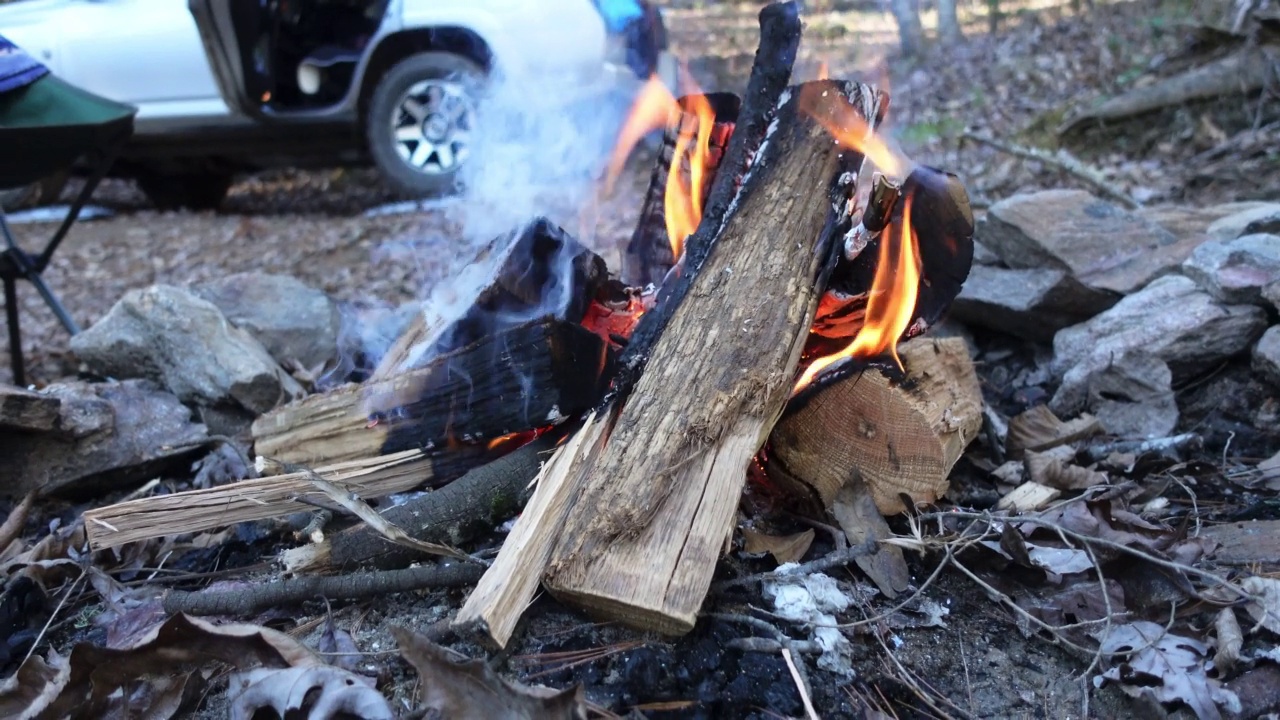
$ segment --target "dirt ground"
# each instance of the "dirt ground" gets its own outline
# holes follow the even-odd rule
[[[77,224],[45,276],[83,327],[100,318],[125,291],[158,283],[186,285],[249,269],[293,275],[353,307],[395,306],[417,298],[457,263],[458,216],[450,202],[412,213],[366,216],[365,212],[394,200],[369,170],[270,173],[238,182],[221,211],[159,213],[128,182],[110,181],[94,200],[114,215]],[[959,141],[964,129],[1024,138],[1034,134],[1037,120],[1075,103],[1087,103],[1137,82],[1143,69],[1181,43],[1175,24],[1195,16],[1197,6],[1169,0],[1097,5],[1078,16],[1064,5],[1027,7],[1011,14],[998,36],[989,36],[977,5],[966,7],[968,43],[909,62],[894,58],[893,27],[884,14],[867,10],[810,9],[797,76],[807,80],[825,61],[833,77],[852,76],[887,83],[893,95],[891,128],[899,144],[914,159],[959,173],[978,207],[1025,189],[1080,186],[1075,177]],[[1089,663],[1042,636],[1021,634],[1007,611],[962,575],[950,570],[938,577],[917,604],[880,619],[854,642],[852,681],[808,665],[815,703],[822,718],[869,717],[872,708],[901,717],[1060,718],[1160,717],[1164,710],[1134,702],[1110,687],[1096,692],[1084,673]],[[542,597],[533,608],[515,646],[493,658],[493,667],[520,678],[558,687],[585,682],[590,700],[602,706],[637,708],[650,717],[775,717],[804,715],[793,681],[778,654],[725,652],[724,643],[751,634],[747,628],[720,620],[703,620],[692,634],[675,642],[593,624]],[[756,3],[698,9],[673,8],[667,16],[673,43],[706,90],[741,88],[756,41]],[[1199,202],[1275,198],[1275,187],[1240,177],[1192,183],[1179,163],[1208,140],[1195,136],[1140,158],[1105,153],[1094,159],[1119,186],[1149,202]],[[335,618],[371,656],[374,673],[391,673],[403,701],[413,685],[406,668],[377,654],[395,647],[388,628],[398,624],[425,631],[458,607],[466,593],[440,590],[336,608]],[[78,371],[65,335],[30,287],[20,287],[25,353],[32,381],[39,386]],[[643,152],[631,162],[619,192],[589,214],[597,220],[588,241],[614,268],[634,222],[653,158]],[[841,622],[855,622],[893,607],[883,597],[848,610]],[[260,619],[286,627],[324,614],[324,603],[310,603],[296,615]],[[32,243],[54,230],[49,223],[14,226],[21,241]],[[717,612],[746,611],[748,599],[727,595],[717,602]],[[855,570],[831,573],[851,588],[867,586]],[[913,582],[922,583],[934,566],[912,559]],[[225,717],[225,704],[214,696],[200,716]],[[450,645],[478,658],[484,649],[454,637]],[[68,630],[54,640],[95,639],[94,631]],[[592,651],[582,663],[570,666],[561,653]],[[949,706],[929,708],[944,697]]]

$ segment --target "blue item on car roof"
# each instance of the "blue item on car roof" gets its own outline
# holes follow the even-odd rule
[[[49,69],[0,34],[0,93],[8,92],[26,86],[48,73]]]

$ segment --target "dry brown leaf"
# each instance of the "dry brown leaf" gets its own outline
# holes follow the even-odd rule
[[[1234,668],[1240,659],[1240,654],[1243,644],[1243,634],[1232,608],[1227,607],[1220,611],[1215,620],[1216,642],[1216,650],[1214,658],[1214,663],[1220,674],[1225,674]]]
[[[1158,702],[1184,702],[1203,720],[1218,720],[1222,716],[1216,704],[1227,699],[1219,681],[1209,678],[1206,672],[1207,646],[1196,639],[1169,634],[1162,625],[1146,621],[1137,621],[1129,624],[1113,626],[1098,633],[1102,652],[1108,657],[1123,656],[1123,660],[1094,679],[1095,686],[1101,687],[1107,681],[1117,682],[1125,693],[1136,698],[1150,692]]]
[[[1247,578],[1241,582],[1241,587],[1253,596],[1245,606],[1251,617],[1260,625],[1273,633],[1280,634],[1280,579],[1254,576]]]
[[[152,697],[157,702],[168,701],[175,686],[174,676],[183,675],[204,663],[218,660],[243,670],[257,666],[276,667],[305,667],[323,664],[312,652],[284,633],[260,626],[235,623],[220,625],[179,614],[153,629],[133,647],[125,649],[102,648],[86,643],[76,645],[69,656],[70,679],[50,708],[49,717],[106,717],[120,698]],[[177,688],[179,696],[185,692],[185,682]]]
[[[232,675],[229,682],[230,720],[252,720],[260,710],[272,709],[277,717],[327,718],[345,716],[353,716],[368,720],[390,720],[395,716],[386,699],[360,677],[332,665],[288,668],[259,668]]]
[[[1020,459],[1025,451],[1042,451],[1079,440],[1101,431],[1101,425],[1093,416],[1086,414],[1067,422],[1062,421],[1046,405],[1036,405],[1011,419],[1006,440],[1006,451],[1009,458]]]
[[[390,541],[421,552],[464,560],[471,559],[466,553],[446,545],[418,540],[412,537],[402,529],[389,521],[351,491],[341,487],[312,472],[308,472],[308,480],[332,500],[358,517],[372,528]]]
[[[861,570],[868,575],[886,597],[892,599],[909,587],[910,576],[901,547],[880,542],[891,538],[893,534],[865,483],[854,481],[846,483],[837,494],[829,511],[836,519],[851,545],[859,546],[873,539],[880,544],[875,553],[858,557],[855,561]]]
[[[1001,498],[996,505],[996,510],[1002,510],[1022,512],[1030,512],[1043,509],[1063,494],[1058,489],[1032,481],[1023,483]]]
[[[39,656],[33,655],[26,659],[14,674],[0,683],[0,717],[22,720],[37,717],[58,695],[69,679],[70,667],[66,660],[51,651],[48,662]]]
[[[1025,467],[1030,480],[1042,485],[1063,490],[1079,490],[1106,483],[1110,480],[1105,473],[1082,467],[1074,463],[1075,453],[1069,446],[1060,446],[1043,452],[1027,451],[1024,458]]]
[[[391,629],[403,656],[416,670],[420,679],[417,709],[444,718],[501,718],[513,720],[584,720],[587,716],[584,694],[581,685],[561,691],[539,686],[528,686],[506,680],[498,676],[484,663],[478,660],[456,660],[450,652],[411,630],[397,627]]]
[[[1024,597],[1017,602],[1032,616],[1054,626],[1062,626],[1101,620],[1110,616],[1114,622],[1120,621],[1125,612],[1124,590],[1119,583],[1110,579],[1106,580],[1106,599],[1102,596],[1098,582],[1093,578],[1077,580],[1044,595]],[[1020,627],[1025,635],[1030,636],[1040,629],[1020,619]]]
[[[779,565],[791,562],[798,562],[807,552],[810,547],[815,536],[815,531],[810,529],[803,532],[786,536],[775,536],[762,533],[743,527],[742,532],[744,539],[744,549],[747,553],[756,554],[767,552],[773,556]]]

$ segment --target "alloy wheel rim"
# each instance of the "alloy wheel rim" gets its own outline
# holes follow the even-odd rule
[[[468,156],[475,112],[474,104],[462,82],[445,79],[427,79],[411,85],[399,98],[391,125],[396,153],[407,166],[422,174],[437,175],[455,172]]]

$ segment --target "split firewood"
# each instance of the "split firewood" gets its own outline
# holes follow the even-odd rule
[[[315,466],[380,456],[410,449],[459,460],[451,474],[434,473],[436,483],[456,477],[477,464],[460,462],[467,454],[457,452],[458,447],[483,446],[496,438],[558,424],[592,406],[601,397],[611,361],[609,348],[599,336],[576,324],[544,318],[486,336],[455,352],[435,358],[427,366],[380,381],[348,385],[277,408],[256,420],[252,428],[256,453],[284,462]],[[483,453],[471,455],[474,461],[483,460]]]
[[[0,384],[0,428],[11,430],[28,431],[52,431],[58,426],[61,404],[60,398],[8,385]]]
[[[204,531],[248,521],[267,519],[313,509],[316,504],[337,507],[312,485],[308,472],[296,472],[232,483],[217,487],[137,499],[84,511],[84,522],[91,548],[98,550],[156,537]],[[350,461],[316,469],[315,473],[365,498],[374,498],[414,489],[433,475],[433,462],[419,450],[410,450],[378,458]]]
[[[760,142],[730,211],[719,217],[705,216],[690,242],[677,286],[637,328],[627,351],[635,361],[614,384],[616,394],[579,435],[549,462],[541,481],[557,478],[552,491],[576,499],[560,515],[527,513],[520,519],[557,531],[543,582],[556,597],[607,619],[677,635],[691,629],[708,589],[715,565],[732,532],[734,515],[750,463],[788,397],[819,294],[815,283],[830,253],[821,244],[844,151],[812,116],[800,111],[801,96],[841,105],[868,123],[879,116],[880,95],[870,87],[852,82],[822,81],[783,91],[779,82],[773,99],[748,91],[742,114],[751,123],[754,101],[773,108],[766,132],[754,137],[740,124],[730,145],[730,162],[739,143]],[[762,44],[755,69],[782,61],[789,70],[799,32],[795,5],[773,4],[762,10]],[[500,645],[505,640],[497,630],[513,623],[471,598],[457,620],[482,620]],[[503,553],[528,560],[514,569],[522,575],[538,572],[540,556],[508,541]],[[496,563],[484,580],[510,582]],[[721,168],[717,183],[734,181],[731,162]],[[642,340],[658,328],[657,337],[646,347]]]
[[[383,357],[370,379],[377,382],[423,366],[437,355],[473,343],[485,335],[504,329],[500,318],[522,317],[530,320],[547,314],[570,323],[580,323],[588,305],[609,274],[603,260],[546,218],[538,218],[518,230],[489,242],[461,272],[458,278],[439,284],[423,302],[421,311]],[[562,277],[568,282],[548,283],[549,279]]]
[[[905,379],[896,383],[874,368],[833,382],[794,405],[777,424],[770,439],[766,469],[775,481],[813,499],[820,508],[829,507],[842,487],[854,477],[865,483],[882,514],[903,513],[902,494],[919,503],[935,502],[948,490],[950,470],[982,427],[982,398],[978,379],[963,339],[918,337],[900,345],[898,351],[905,369]]]

